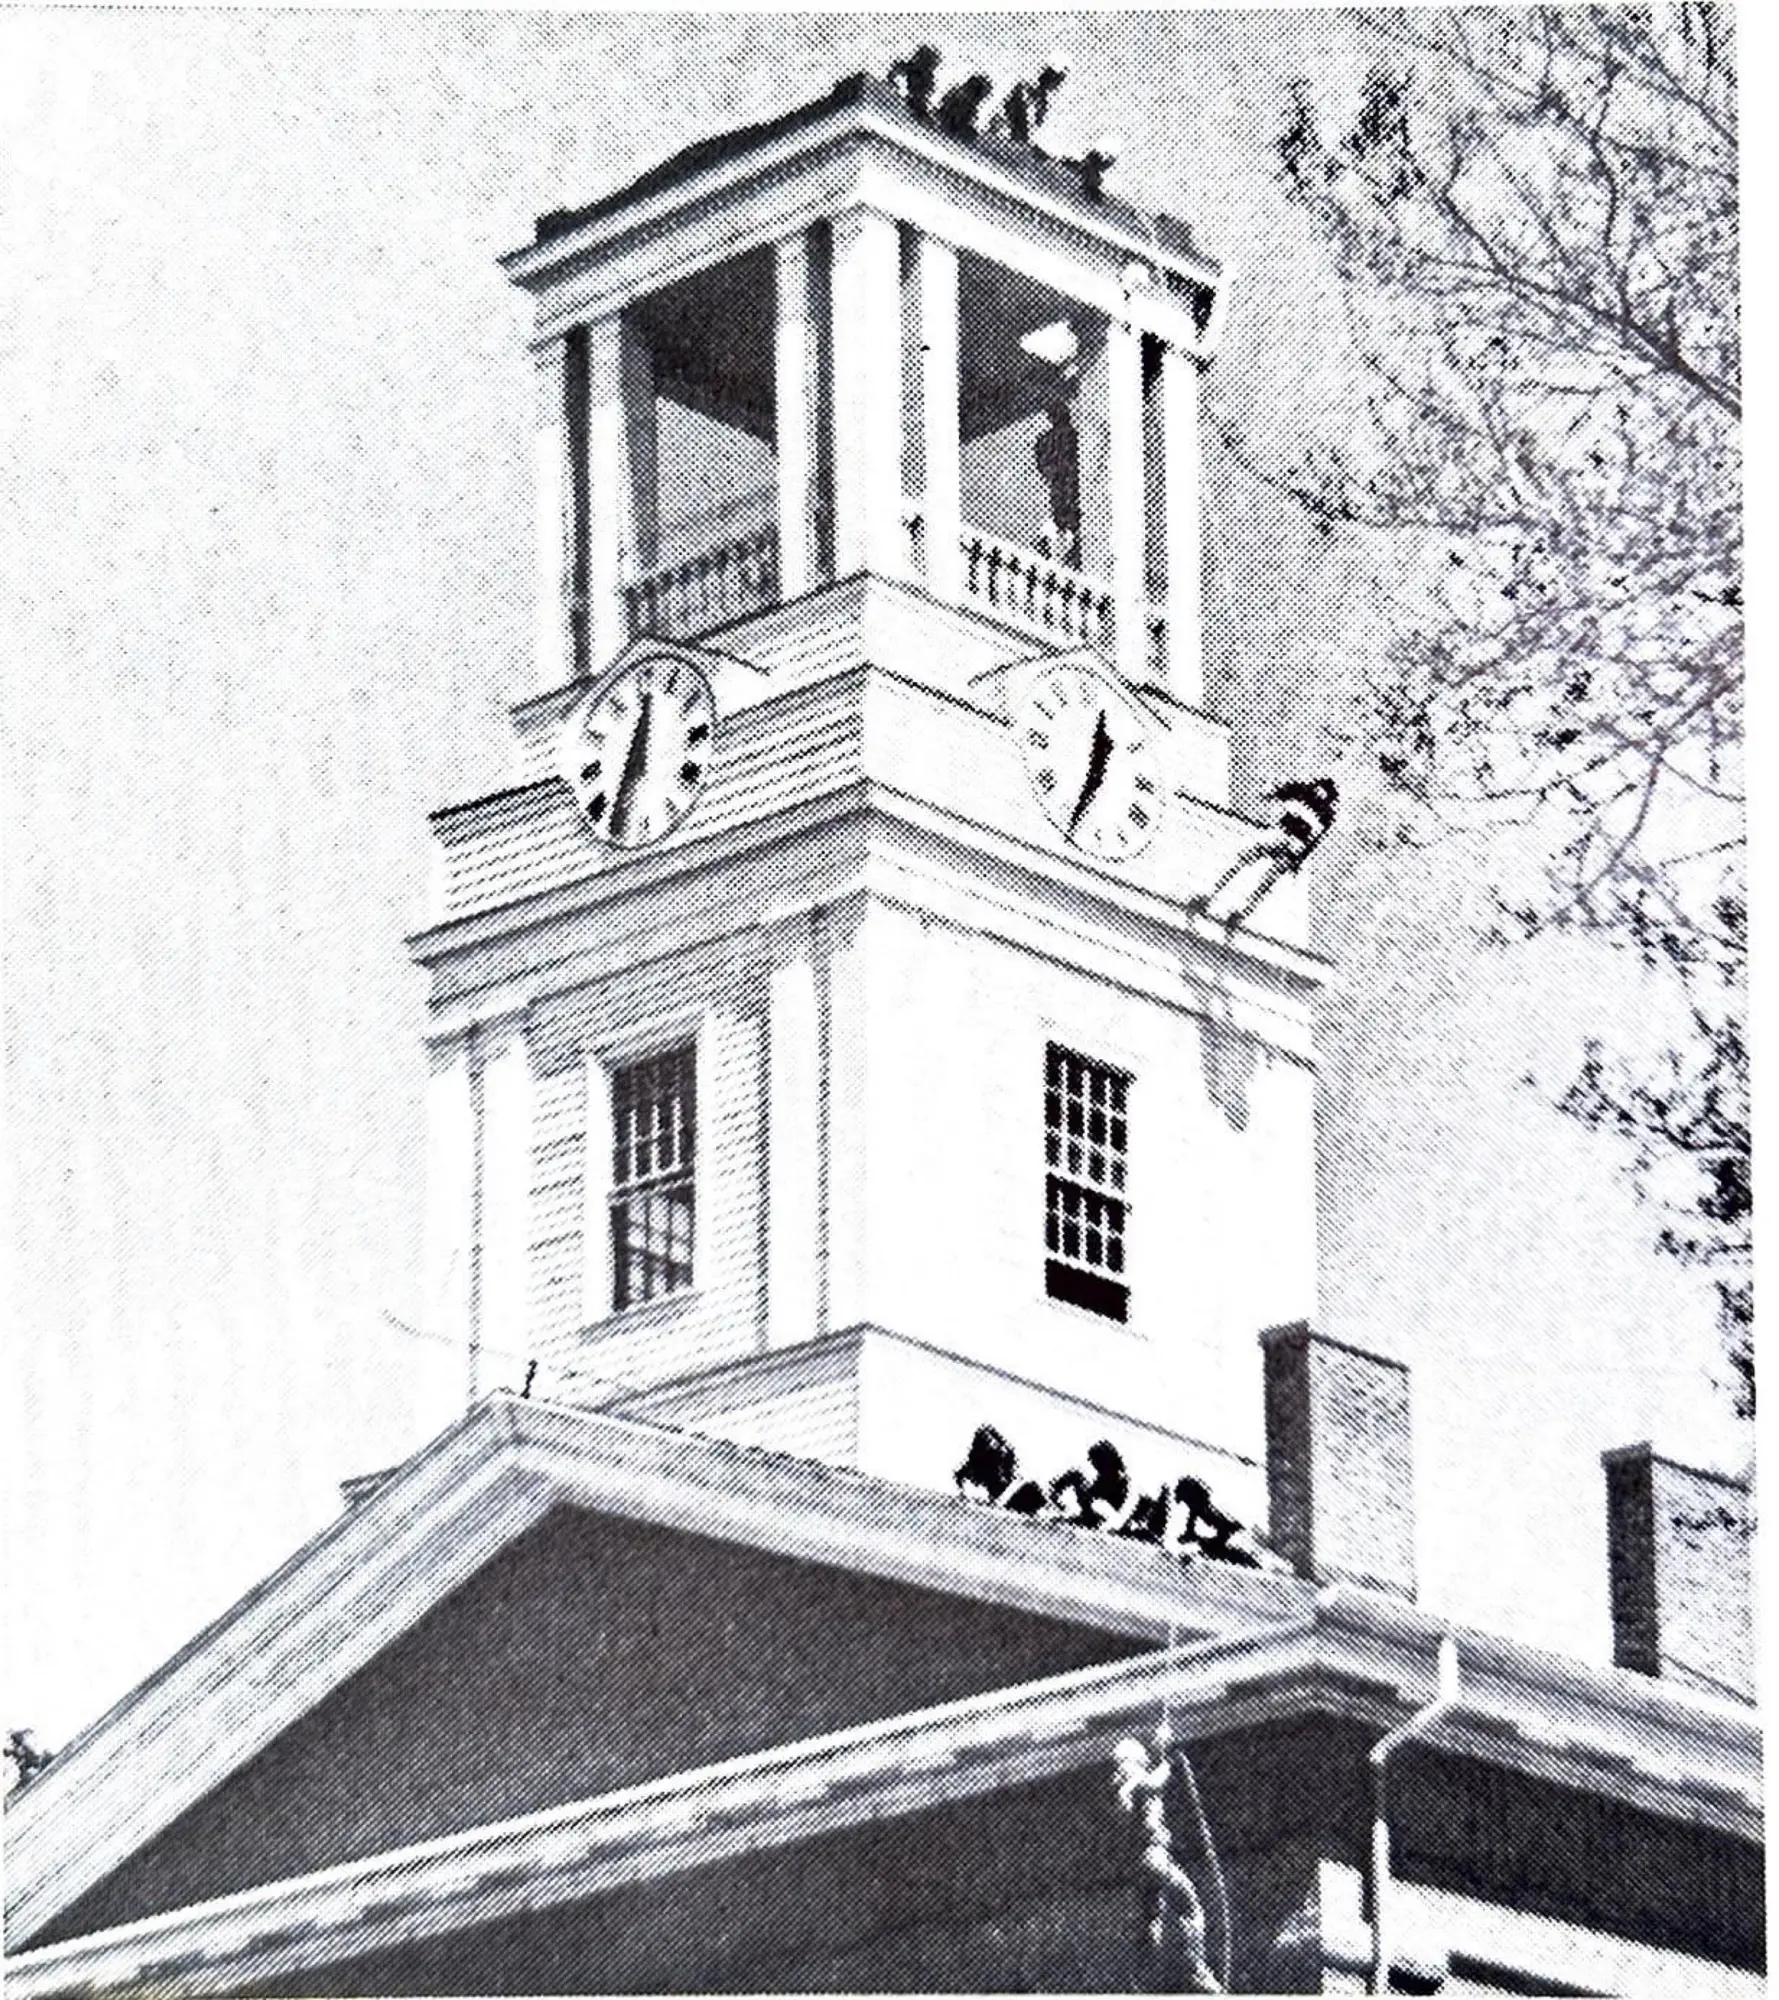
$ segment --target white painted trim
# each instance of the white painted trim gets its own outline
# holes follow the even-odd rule
[[[1111,548],[1111,584],[1115,613],[1115,664],[1125,684],[1134,684],[1148,679],[1146,485],[1144,459],[1144,399],[1142,377],[1142,332],[1127,319],[1114,317],[1108,324],[1106,346],[1108,443],[1106,476]]]
[[[921,446],[924,492],[920,505],[923,517],[926,585],[931,594],[947,603],[956,603],[962,596],[959,271],[956,247],[922,232],[915,237],[915,281],[919,350]]]
[[[520,246],[499,260],[509,279],[529,290],[543,290],[557,266],[584,263],[600,249],[634,233],[674,223],[688,210],[720,206],[720,197],[753,182],[791,180],[785,169],[806,155],[810,166],[822,165],[820,155],[850,140],[876,141],[942,175],[955,189],[977,191],[1051,221],[1126,259],[1134,257],[1170,270],[1218,295],[1227,281],[1228,266],[1208,256],[1159,247],[1151,234],[1129,229],[1107,215],[1095,215],[1003,168],[985,153],[966,154],[934,134],[865,104],[838,108],[829,120],[810,125],[687,179],[677,186],[612,211],[561,237]]]
[[[583,1053],[585,1124],[583,1140],[582,1263],[580,1324],[586,1327],[609,1318],[613,1312],[614,1280],[612,1267],[610,1201],[612,1186],[613,1122],[610,1067],[603,1051],[591,1048]]]
[[[534,678],[537,689],[548,690],[569,679],[572,672],[569,608],[572,527],[569,452],[567,356],[565,339],[557,338],[542,345],[536,352],[537,406],[534,453],[536,590],[534,656]]]
[[[481,1154],[478,1174],[480,1233],[479,1276],[474,1344],[477,1355],[483,1347],[510,1353],[528,1353],[530,1328],[531,1196],[535,1087],[524,1012],[511,1013],[477,1031],[481,1103]],[[478,1385],[472,1380],[472,1400]]]
[[[623,595],[627,548],[631,547],[632,525],[630,440],[625,395],[623,318],[616,313],[591,321],[586,327],[588,502],[588,673],[597,679],[630,639]]]
[[[779,239],[774,246],[775,280],[775,451],[777,459],[780,597],[799,597],[814,583],[814,525],[817,485],[818,330],[812,316],[811,269],[808,233],[800,228]]]
[[[831,283],[831,328],[836,572],[859,570],[894,575],[902,566],[903,535],[900,236],[894,218],[866,207],[851,207],[834,218]]]
[[[1335,1712],[1375,1727],[1398,1721],[1425,1692],[1438,1626],[1358,1593],[1298,1600],[1296,1619],[1235,1625],[1210,1638],[877,1721],[363,1859],[11,1957],[8,1987],[28,2000],[81,1987],[102,1991],[147,1984],[175,2000],[292,1975],[380,1947],[404,1944],[726,1859],[1106,1761],[1113,1741],[1164,1706],[1185,1742]],[[1466,1637],[1466,1700],[1439,1737],[1441,1748],[1752,1841],[1760,1839],[1760,1738],[1753,1712],[1716,1714],[1652,1683],[1629,1703],[1621,1680],[1504,1643],[1477,1647]],[[1498,1958],[1521,1953],[1549,1968],[1552,1943],[1573,1942],[1592,1966],[1622,1950],[1618,1942],[1467,1898],[1410,1886],[1404,1893],[1455,1947]],[[1326,1870],[1329,1961],[1341,1965],[1362,1942],[1356,1918],[1357,1870]],[[1652,1775],[1647,1761],[1657,1716],[1686,1744],[1670,1775]],[[1632,1943],[1603,1990],[1631,1990],[1623,1971],[1654,1967],[1650,1949]],[[1536,1746],[1559,1740],[1571,1753],[1552,1761]],[[1644,1763],[1600,1759],[1627,1746]],[[1060,1545],[1061,1538],[1023,1523],[1034,1540]],[[1729,1991],[1759,1990],[1731,1972]]]
[[[822,1021],[813,915],[787,921],[770,941],[765,1169],[768,1241],[768,1342],[775,1349],[810,1341],[821,1332],[821,1265],[824,1228],[822,1146]]]
[[[1202,636],[1204,582],[1201,525],[1201,367],[1191,355],[1171,345],[1163,345],[1161,361],[1160,395],[1163,436],[1163,505],[1168,608],[1167,665],[1169,693],[1190,708],[1200,708],[1204,699]]]

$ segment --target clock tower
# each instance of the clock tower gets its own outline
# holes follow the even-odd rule
[[[514,766],[503,784],[438,812],[435,900],[411,948],[429,977],[428,1326],[464,1344],[473,1396],[535,1376],[537,1394],[944,1489],[978,1426],[991,1423],[1044,1480],[1108,1438],[1144,1481],[1195,1469],[1245,1519],[1263,1512],[1261,1329],[1312,1316],[1315,1281],[1311,1007],[1320,977],[1295,874],[1240,924],[1207,897],[1270,836],[1231,808],[1227,724],[1207,710],[1201,652],[1199,397],[1225,306],[1222,270],[1180,223],[1112,199],[1095,171],[996,136],[945,131],[887,84],[859,77],[785,118],[697,145],[589,207],[547,215],[504,267],[536,308],[537,684],[512,705]]]

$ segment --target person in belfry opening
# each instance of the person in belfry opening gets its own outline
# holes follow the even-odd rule
[[[1035,439],[1034,452],[1037,470],[1047,490],[1049,510],[1053,531],[1050,552],[1067,566],[1079,568],[1081,516],[1079,439],[1067,401],[1055,396],[1046,406],[1047,428]]]
[[[1215,1994],[1225,1989],[1208,1962],[1207,1926],[1204,1903],[1190,1875],[1175,1856],[1165,1799],[1175,1767],[1165,1746],[1153,1753],[1138,1739],[1126,1737],[1113,1750],[1115,1788],[1120,1806],[1135,1816],[1141,1845],[1138,1860],[1146,1938],[1157,1961],[1158,1989]]]

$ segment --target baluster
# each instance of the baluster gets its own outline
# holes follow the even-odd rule
[[[972,597],[979,595],[979,573],[982,555],[982,545],[979,537],[971,536],[964,540],[964,551],[966,562],[966,593]]]
[[[988,549],[987,600],[991,606],[998,606],[1000,602],[1000,574],[1003,558],[999,546],[991,544]]]

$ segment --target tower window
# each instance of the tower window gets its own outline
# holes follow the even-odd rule
[[[1045,1227],[1047,1295],[1120,1322],[1127,1321],[1129,1302],[1126,1255],[1129,1075],[1052,1043],[1046,1052],[1045,1105],[1047,1181]]]
[[[695,1066],[693,1046],[687,1044],[616,1068],[612,1076],[613,1162],[610,1207],[614,1310],[690,1288],[693,1278],[695,1119]]]

